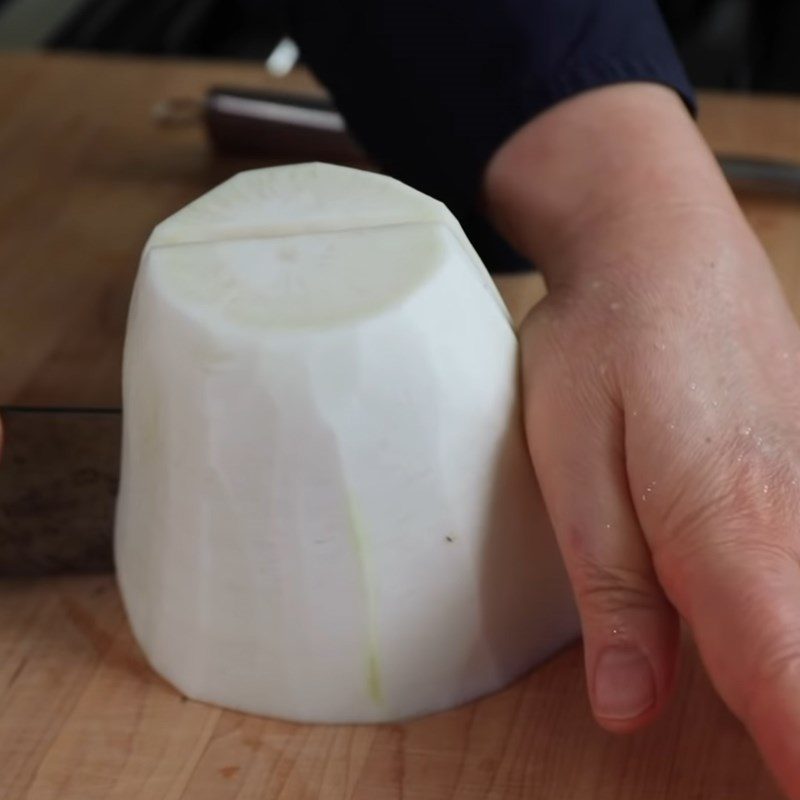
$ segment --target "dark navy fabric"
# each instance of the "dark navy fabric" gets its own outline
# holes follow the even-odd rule
[[[676,89],[693,113],[696,101],[655,0],[292,0],[287,5],[289,29],[307,63],[332,94],[353,133],[386,172],[445,202],[458,217],[485,262],[492,271],[516,271],[530,266],[493,232],[476,207],[482,173],[491,155],[506,138],[532,117],[563,99],[590,88],[626,81],[658,82]]]

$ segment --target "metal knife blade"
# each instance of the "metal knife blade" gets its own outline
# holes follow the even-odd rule
[[[121,432],[121,411],[115,408],[48,408],[7,406],[0,409],[4,430],[4,450],[0,467],[0,576],[27,576],[74,572],[106,572],[113,569],[112,546],[113,519],[119,472]]]
[[[736,190],[770,193],[800,198],[800,165],[787,161],[729,155],[719,155],[718,159],[728,181]]]

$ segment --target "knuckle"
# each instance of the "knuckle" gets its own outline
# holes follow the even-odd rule
[[[700,469],[688,471],[685,480],[673,492],[660,517],[657,534],[649,540],[657,575],[666,588],[680,584],[693,566],[729,556],[738,559],[748,558],[768,570],[787,559],[796,560],[800,542],[797,520],[800,515],[800,465],[789,453],[771,454],[768,459],[761,451],[754,453],[752,443],[747,443],[746,454],[727,445],[720,450],[722,458],[715,458]]]
[[[563,407],[565,403],[577,409],[596,407],[598,397],[605,397],[616,380],[615,359],[611,353],[604,359],[597,359],[596,326],[587,314],[586,304],[569,293],[555,294],[550,293],[535,306],[523,323],[520,336],[524,378],[527,382],[529,395],[542,395],[557,407]],[[526,380],[531,376],[535,376],[534,380]]]
[[[756,677],[761,682],[772,685],[784,685],[789,684],[796,687],[800,673],[800,640],[796,641],[785,642],[780,646],[772,648],[762,659]]]
[[[727,571],[729,581],[741,580],[740,599],[749,598],[749,608],[754,615],[762,606],[761,597],[772,595],[774,582],[798,571],[798,553],[793,544],[778,537],[770,538],[770,531],[757,531],[747,528],[730,527],[726,530],[715,531],[713,535],[700,535],[685,539],[680,546],[665,546],[652,554],[656,574],[668,597],[680,609],[688,609],[690,597],[700,585],[706,585],[712,571],[716,574]]]
[[[664,600],[653,576],[645,573],[640,570],[618,565],[603,564],[583,557],[578,559],[573,582],[578,603],[585,610],[599,616],[615,616],[621,612],[633,610],[656,611],[663,607]]]

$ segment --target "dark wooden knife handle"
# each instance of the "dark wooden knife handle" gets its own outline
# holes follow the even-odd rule
[[[347,130],[344,120],[328,100],[293,94],[242,90],[229,87],[213,87],[206,97],[203,111],[205,126],[214,148],[220,153],[260,157],[277,162],[322,161],[369,169],[375,168],[364,151]]]

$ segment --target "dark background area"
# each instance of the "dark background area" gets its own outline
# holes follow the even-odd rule
[[[47,47],[109,52],[229,58],[265,58],[284,34],[278,2],[231,0],[87,0],[48,38]],[[800,0],[661,0],[661,6],[695,85],[706,88],[790,92],[800,92]]]

